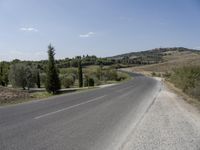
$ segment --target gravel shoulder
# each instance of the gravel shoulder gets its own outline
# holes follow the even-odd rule
[[[136,127],[132,131],[127,138],[125,143],[122,145],[121,149],[130,150],[161,150],[159,149],[166,150],[200,150],[200,115],[198,111],[191,105],[186,102],[180,97],[175,94],[164,85],[163,85],[161,90],[159,94],[150,108],[145,114]]]

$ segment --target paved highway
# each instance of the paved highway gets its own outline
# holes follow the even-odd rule
[[[135,79],[114,86],[83,92],[53,97],[48,100],[42,100],[30,102],[13,106],[8,106],[0,107],[0,149],[3,150],[108,150],[117,149],[124,143],[127,136],[136,126],[150,106],[152,105],[161,88],[161,83],[158,81],[141,75],[131,74]]]

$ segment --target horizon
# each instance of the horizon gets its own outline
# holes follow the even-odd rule
[[[63,60],[67,58],[70,59],[76,58],[77,56],[81,56],[81,57],[89,55],[87,56],[96,56],[98,58],[107,58],[114,57],[122,55],[131,53],[136,52],[142,52],[149,51],[157,49],[158,49],[162,48],[160,49],[175,48],[185,48],[189,50],[191,50],[200,51],[200,49],[196,49],[184,47],[179,47],[179,46],[177,47],[162,47],[150,49],[145,50],[133,51],[128,52],[124,53],[116,54],[117,55],[107,56],[103,57],[91,54],[91,55],[86,54],[73,56],[71,57],[55,58],[55,60]],[[47,61],[48,59],[49,58],[37,60],[25,59],[20,59],[14,58],[16,59],[8,60],[3,60],[1,61],[0,59],[0,62],[11,62],[15,60],[18,60],[23,62],[24,61],[34,61],[32,62],[37,61]],[[45,54],[48,55],[48,53]],[[56,48],[55,51],[56,52]],[[56,57],[56,53],[55,54]]]
[[[197,16],[200,16],[200,2],[197,0],[186,1],[188,0],[173,0],[165,1],[153,0],[150,2],[147,0],[137,0],[133,1],[129,0],[124,1],[122,0],[116,1],[112,0],[108,1],[88,0],[84,1],[78,0],[59,0],[55,2],[51,0],[45,1],[39,1],[29,0],[28,2],[24,0],[17,0],[13,2],[12,0],[0,0],[0,33],[0,61],[12,61],[13,59],[38,61],[47,59],[47,47],[50,42],[55,48],[56,52],[55,59],[71,58],[80,55],[94,55],[98,57],[108,57],[128,53],[148,50],[156,48],[175,47],[183,47],[200,50],[200,40],[198,37],[200,34],[200,21]]]

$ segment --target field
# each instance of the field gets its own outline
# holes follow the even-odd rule
[[[164,56],[163,57],[164,62],[162,63],[147,65],[139,66],[131,68],[133,70],[131,71],[139,72],[143,72],[149,74],[151,74],[153,72],[162,73],[169,72],[176,68],[179,68],[185,66],[193,66],[197,65],[200,66],[200,55],[199,53],[189,52],[181,52],[173,51],[171,52],[167,52],[168,55]]]
[[[130,68],[128,69],[134,72],[138,72],[151,76],[155,76],[164,77],[167,81],[172,83],[175,87],[180,89],[184,93],[188,95],[192,98],[196,99],[200,102],[200,54],[192,51],[181,51],[183,52],[177,51],[168,51],[163,57],[164,62],[155,64],[139,66]]]

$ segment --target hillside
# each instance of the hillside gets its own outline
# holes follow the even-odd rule
[[[138,65],[132,68],[135,71],[142,72],[140,71],[155,72],[163,72],[170,71],[175,68],[184,66],[199,65],[200,65],[200,51],[198,50],[189,49],[180,47],[178,48],[162,48],[150,50],[146,51],[129,53],[116,56],[112,57],[112,59],[118,59],[122,58],[127,57],[130,59],[134,57],[134,59],[141,57],[143,58],[143,61],[149,61],[148,58],[152,58],[152,61],[154,61],[154,63],[150,63],[145,65],[141,64],[142,65]],[[159,61],[156,60],[156,56],[160,56]]]
[[[127,53],[114,56],[108,58],[115,59],[121,59],[126,57],[133,58],[149,56],[164,56],[171,53],[176,52],[181,52],[179,53],[184,52],[199,53],[200,53],[200,51],[198,50],[185,48],[183,47],[174,47],[170,48],[157,48],[149,50],[142,51],[136,52]]]
[[[128,69],[134,72],[139,72],[148,75],[165,77],[166,80],[170,82],[176,87],[180,89],[185,93],[193,98],[195,98],[200,101],[200,51],[187,49],[179,50],[169,49],[171,50],[164,51],[160,51],[161,55],[162,53],[162,58],[163,62],[147,65],[143,65],[132,67]],[[195,100],[195,104],[196,106],[196,102]],[[198,104],[199,106],[199,101]]]
[[[175,51],[171,52],[167,51],[169,52],[167,53],[171,55],[167,55],[163,56],[163,60],[165,60],[161,63],[154,64],[148,65],[146,65],[135,67],[134,68],[135,71],[141,71],[158,72],[163,72],[170,71],[176,68],[186,66],[196,65],[200,66],[200,53],[198,53],[190,51],[181,51],[183,52]]]

